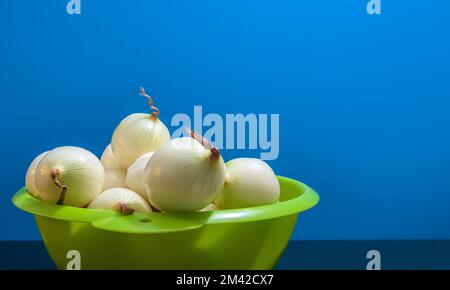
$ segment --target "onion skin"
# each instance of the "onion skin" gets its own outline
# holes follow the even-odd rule
[[[138,158],[128,169],[126,175],[125,183],[127,187],[142,196],[144,199],[148,201],[147,191],[145,184],[145,169],[148,162],[152,156],[154,152],[150,152],[143,155]]]
[[[158,150],[162,146],[166,144],[170,141],[170,133],[166,126],[154,115],[141,113],[137,113],[128,116],[123,120],[114,131],[111,144],[112,146],[112,151],[119,164],[122,169],[127,170],[129,166],[135,162],[137,158],[146,153]]]
[[[103,188],[103,190],[106,190],[110,188],[119,187],[126,187],[125,183],[126,173],[125,171],[119,168],[106,168],[105,171],[105,180]]]
[[[219,210],[218,206],[216,204],[212,203],[210,204],[206,207],[200,210],[200,212],[204,212],[213,211]]]
[[[279,183],[273,171],[267,163],[259,159],[251,158],[239,158],[227,162],[225,183],[221,192],[215,202],[221,209],[230,209],[251,207],[256,206],[276,203],[279,199],[280,191]]]
[[[39,198],[39,193],[36,186],[35,176],[36,172],[36,169],[38,165],[41,160],[49,151],[45,151],[37,156],[32,162],[28,168],[26,175],[26,179],[25,181],[27,192],[31,195],[36,198]]]
[[[82,148],[69,146],[54,148],[44,156],[37,167],[36,172],[36,185],[42,200],[51,203],[57,203],[60,199],[62,191],[61,187],[56,185],[57,181],[53,178],[55,174],[58,182],[63,186],[67,188],[66,195],[63,204],[78,207],[84,207],[92,201],[101,191],[103,187],[105,179],[105,175],[103,167],[100,161],[94,154]]]
[[[214,200],[224,184],[225,172],[225,167],[222,157],[211,150],[206,148],[199,142],[189,137],[184,137],[171,140],[171,142],[159,150],[154,153],[145,170],[145,182],[150,203],[160,210],[165,212],[178,211],[197,211],[206,207]]]
[[[120,169],[120,167],[119,163],[113,154],[111,144],[109,144],[105,149],[100,159],[102,164],[105,169],[110,168],[116,169]]]
[[[88,208],[95,209],[113,210],[118,211],[125,214],[131,214],[135,212],[139,212],[148,213],[152,212],[150,205],[138,194],[128,189],[124,188],[110,188],[99,195],[89,204]]]

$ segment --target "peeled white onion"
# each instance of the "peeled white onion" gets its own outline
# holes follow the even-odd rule
[[[202,212],[210,211],[214,211],[219,210],[218,206],[216,204],[212,203],[210,204],[206,207],[200,210]]]
[[[116,187],[126,187],[125,180],[126,176],[126,172],[123,170],[119,168],[106,168],[105,171],[105,180],[103,188],[103,190]]]
[[[164,211],[196,211],[204,208],[212,202],[220,191],[223,185],[225,176],[225,168],[223,160],[218,149],[204,145],[190,137],[184,137],[171,140],[170,143],[155,152],[149,161],[145,170],[145,182],[149,200],[158,209]]]
[[[226,163],[226,172],[225,183],[221,192],[215,202],[221,209],[242,208],[275,203],[279,200],[280,188],[279,183],[273,171],[269,165],[260,159],[250,158],[237,158]]]
[[[152,105],[152,100],[141,87],[141,94],[149,99],[150,107],[156,111],[151,114],[138,113],[130,115],[123,120],[121,122],[115,130],[112,139],[112,150],[115,157],[118,161],[123,170],[127,170],[130,165],[135,162],[138,157],[146,153],[158,150],[163,145],[170,141],[170,134],[168,128],[158,119],[159,110]]]
[[[79,207],[83,207],[90,203],[101,191],[104,185],[105,175],[103,167],[100,161],[94,154],[82,148],[69,146],[54,148],[42,158],[37,167],[35,180],[37,189],[42,200],[52,203],[62,204]]]
[[[33,196],[37,198],[39,198],[39,193],[36,187],[35,177],[36,169],[38,165],[41,160],[48,152],[49,151],[45,151],[37,156],[32,162],[28,168],[26,175],[26,188],[28,193]]]
[[[146,200],[148,200],[147,192],[146,192],[144,176],[145,176],[145,169],[148,162],[152,156],[154,152],[150,152],[143,155],[138,158],[127,170],[125,183],[127,187],[142,196]]]
[[[112,150],[111,144],[109,144],[105,149],[100,159],[102,164],[105,169],[109,168],[113,168],[117,169],[120,168],[119,162],[118,162],[113,153]]]
[[[124,188],[110,188],[99,195],[89,204],[88,208],[95,209],[115,210],[127,214],[131,214],[134,212],[138,212],[149,213],[152,211],[150,206],[141,196],[134,192],[128,189]]]

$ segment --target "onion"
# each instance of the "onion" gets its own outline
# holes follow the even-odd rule
[[[39,198],[39,193],[36,187],[35,177],[36,169],[41,159],[49,152],[47,151],[38,155],[32,162],[28,168],[26,175],[26,188],[28,193],[34,197]]]
[[[103,188],[103,190],[116,187],[126,187],[125,183],[126,173],[125,171],[119,168],[106,168],[105,171],[105,180]]]
[[[212,203],[210,204],[206,207],[200,210],[201,212],[214,211],[219,210],[218,206],[216,204]]]
[[[237,158],[226,163],[226,175],[224,187],[215,202],[221,209],[227,209],[249,207],[275,203],[279,200],[280,188],[279,183],[273,171],[267,163],[259,159],[251,158]]]
[[[147,164],[154,152],[150,152],[143,155],[138,158],[128,169],[126,174],[126,178],[125,182],[127,187],[142,196],[146,200],[148,200],[147,192],[146,191],[144,178],[145,174],[145,168]]]
[[[96,156],[87,150],[77,147],[66,146],[53,149],[44,156],[39,163],[36,170],[36,186],[42,200],[52,203],[63,204],[79,207],[83,207],[90,203],[101,191],[104,183],[105,177],[103,166]]]
[[[225,176],[225,168],[223,160],[218,149],[212,146],[201,137],[194,132],[191,132],[191,137],[184,137],[171,140],[171,142],[154,153],[152,157],[149,161],[145,170],[145,180],[149,201],[157,208],[162,211],[196,211],[202,209],[211,203],[216,197],[223,185]]]
[[[122,169],[127,170],[130,165],[135,162],[136,159],[146,153],[158,150],[163,145],[170,141],[170,134],[167,128],[158,118],[159,110],[155,107],[153,105],[152,99],[145,92],[143,88],[141,88],[141,95],[148,98],[150,107],[155,111],[151,114],[138,113],[130,115],[123,120],[121,122],[115,130],[112,139],[112,150]]]
[[[105,149],[101,157],[101,162],[103,166],[105,169],[110,168],[120,168],[120,166],[112,151],[112,148],[110,143]]]
[[[121,212],[125,214],[131,214],[134,212],[138,212],[149,213],[152,211],[150,206],[141,196],[134,192],[128,189],[124,188],[110,188],[99,195],[89,204],[88,208],[95,209],[115,210]]]

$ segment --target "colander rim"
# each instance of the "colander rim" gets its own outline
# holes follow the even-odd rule
[[[93,223],[94,226],[103,227],[104,229],[128,233],[147,233],[149,228],[147,225],[130,226],[129,222],[123,222],[132,219],[141,221],[146,218],[150,220],[154,220],[159,221],[160,227],[156,228],[156,232],[164,232],[168,231],[193,228],[207,224],[214,224],[248,222],[270,219],[297,214],[313,207],[319,202],[319,196],[312,188],[301,182],[287,177],[277,176],[280,183],[281,191],[281,199],[285,198],[283,190],[289,190],[291,196],[293,191],[296,191],[297,196],[289,199],[278,202],[280,203],[246,208],[220,210],[205,212],[173,213],[163,213],[155,212],[147,214],[140,213],[136,213],[131,217],[124,217],[124,215],[114,211],[83,208],[52,204],[43,201],[33,197],[26,191],[25,186],[21,189],[13,196],[12,201],[17,208],[37,216],[45,217],[63,221]],[[170,225],[165,231],[164,224]],[[114,224],[114,227],[104,225],[109,225]],[[118,223],[114,220],[122,220]]]

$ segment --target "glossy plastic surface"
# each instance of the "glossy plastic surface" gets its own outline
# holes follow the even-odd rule
[[[66,255],[69,250],[78,250],[81,255],[81,269],[269,269],[273,267],[287,244],[296,222],[298,214],[314,206],[319,200],[317,193],[303,183],[284,177],[278,177],[281,189],[280,202],[276,204],[241,209],[221,210],[212,212],[135,214],[126,216],[112,211],[97,210],[49,204],[34,198],[22,189],[13,196],[13,203],[19,208],[34,215],[48,252],[58,268],[65,269],[68,261]]]

